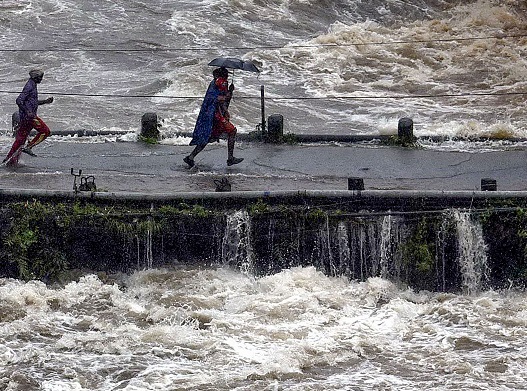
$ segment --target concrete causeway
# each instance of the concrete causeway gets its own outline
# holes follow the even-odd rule
[[[98,191],[144,193],[215,192],[215,180],[227,177],[234,191],[347,190],[348,177],[363,178],[365,190],[400,190],[479,191],[482,177],[496,179],[498,191],[527,191],[527,151],[520,148],[512,150],[476,153],[434,150],[422,148],[409,148],[366,143],[272,144],[244,141],[237,143],[235,156],[246,159],[240,164],[226,167],[227,149],[224,142],[209,145],[196,159],[196,166],[190,170],[182,160],[193,148],[189,146],[151,145],[140,142],[113,142],[99,143],[48,139],[36,148],[37,157],[22,155],[21,166],[14,168],[0,167],[0,189],[25,189],[63,191],[72,191],[74,180],[71,169],[76,173],[81,169],[83,176],[94,176]],[[4,155],[10,146],[5,141],[1,148]]]

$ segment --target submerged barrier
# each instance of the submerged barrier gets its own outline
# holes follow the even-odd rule
[[[312,265],[328,275],[360,280],[372,277],[382,277],[417,290],[473,292],[482,289],[525,285],[527,278],[527,192],[480,191],[470,192],[357,190],[353,191],[297,191],[157,194],[0,190],[1,207],[0,222],[0,271],[2,276],[59,281],[72,277],[78,270],[112,273],[179,264],[196,264],[233,267],[258,277],[292,267]]]

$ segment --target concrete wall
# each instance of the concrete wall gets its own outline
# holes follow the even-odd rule
[[[41,192],[19,191],[0,191],[2,212],[0,216],[0,274],[6,276],[26,279],[63,280],[71,270],[118,272],[177,264],[226,265],[260,276],[291,267],[313,265],[327,274],[362,280],[378,275],[415,289],[470,292],[482,289],[525,285],[527,278],[527,215],[524,211],[527,194],[520,192],[437,192],[381,191],[197,193],[156,194]]]

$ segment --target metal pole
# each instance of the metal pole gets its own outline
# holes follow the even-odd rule
[[[266,133],[266,129],[265,110],[265,98],[264,87],[262,84],[261,89],[261,118],[262,120],[261,125],[261,129],[264,134]]]

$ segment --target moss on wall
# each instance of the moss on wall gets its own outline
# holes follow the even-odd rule
[[[100,205],[76,201],[72,203],[33,201],[10,203],[3,207],[2,214],[3,218],[0,242],[0,255],[2,274],[27,280],[32,279],[51,280],[70,267],[105,267],[109,269],[125,270],[130,266],[125,264],[130,261],[136,248],[144,245],[140,239],[148,235],[156,237],[161,233],[170,232],[174,228],[173,221],[187,221],[192,220],[193,224],[216,217],[222,218],[222,216],[201,206],[181,204],[173,206],[164,206],[155,210],[150,210],[122,205]]]
[[[489,248],[489,254],[492,264],[492,271],[489,276],[490,280],[490,285],[499,289],[508,288],[512,286],[525,288],[527,284],[527,209],[520,207],[516,208],[510,207],[504,210],[502,209],[490,209],[479,215],[485,235],[485,241]]]
[[[435,284],[434,279],[436,271],[435,269],[437,256],[436,251],[436,238],[435,234],[437,225],[437,220],[426,216],[420,218],[416,227],[412,234],[402,246],[402,261],[409,276],[409,280],[410,284],[418,289],[423,289]]]

